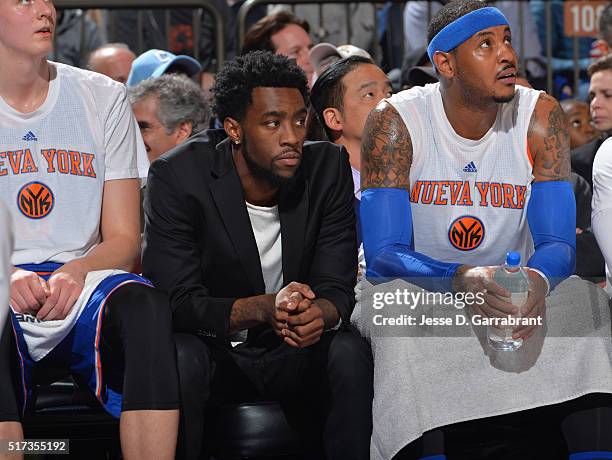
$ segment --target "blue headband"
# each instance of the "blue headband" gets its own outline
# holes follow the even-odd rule
[[[508,25],[508,21],[501,11],[494,7],[484,7],[473,11],[459,18],[446,26],[436,34],[428,46],[427,51],[430,60],[435,67],[433,57],[436,51],[448,52],[456,48],[475,34],[487,28],[504,25]]]

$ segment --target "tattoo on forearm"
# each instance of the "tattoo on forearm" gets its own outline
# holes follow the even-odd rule
[[[261,320],[259,312],[269,309],[272,309],[274,304],[274,296],[268,295],[260,295],[236,300],[233,305],[230,316],[229,329],[228,333],[232,334],[237,332],[260,324]]]
[[[387,103],[383,103],[373,110],[367,120],[362,139],[361,154],[362,159],[361,170],[361,181],[362,189],[373,188],[409,188],[409,176],[412,157],[412,145],[409,133],[402,119],[395,109]]]
[[[548,95],[542,94],[530,121],[528,133],[528,141],[534,155],[534,174],[537,178],[548,180],[569,181],[571,172],[569,133],[565,114],[556,100]]]

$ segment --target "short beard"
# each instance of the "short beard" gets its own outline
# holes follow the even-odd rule
[[[506,103],[511,102],[514,98],[516,94],[516,89],[511,95],[507,96],[494,96],[493,99],[496,103]]]
[[[291,184],[295,179],[297,175],[297,171],[292,177],[284,177],[277,174],[270,169],[259,164],[250,153],[248,147],[248,141],[245,134],[243,137],[242,149],[243,157],[248,168],[252,175],[257,178],[265,181],[274,187],[279,188],[284,185]]]
[[[488,107],[492,98],[489,97],[483,97],[481,93],[481,89],[478,87],[469,83],[464,79],[461,89],[461,95],[463,102],[466,106],[471,106],[479,109]],[[495,103],[507,103],[512,101],[517,91],[514,91],[510,96],[493,96],[492,99]],[[459,71],[457,76],[462,77],[462,73]]]

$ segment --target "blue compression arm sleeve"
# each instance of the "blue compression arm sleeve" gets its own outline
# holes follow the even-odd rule
[[[446,263],[432,259],[420,253],[414,251],[412,232],[412,219],[409,196],[407,190],[392,188],[365,189],[362,193],[360,208],[360,218],[367,269],[367,276],[376,277],[395,277],[410,278],[413,283],[427,290],[447,292],[451,291],[452,280],[456,271],[460,264]]]
[[[527,217],[529,226],[535,246],[535,252],[528,262],[527,266],[541,271],[548,279],[551,289],[575,272],[576,247],[576,208],[574,192],[570,182],[555,181],[533,182],[527,212]]]

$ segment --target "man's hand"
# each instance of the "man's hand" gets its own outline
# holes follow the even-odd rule
[[[291,282],[279,291],[276,297],[275,306],[278,309],[291,313],[295,311],[300,303],[305,299],[314,300],[315,295],[311,288],[307,284],[295,282]]]
[[[453,287],[456,292],[462,292],[483,293],[484,304],[480,305],[476,304],[471,305],[475,313],[488,317],[496,317],[505,318],[509,315],[513,315],[518,314],[519,309],[510,303],[510,299],[511,293],[493,281],[493,273],[500,267],[494,266],[477,267],[465,266],[461,266],[457,271],[453,283]]]
[[[545,313],[545,297],[547,293],[547,283],[537,272],[530,270],[528,267],[524,267],[529,277],[530,284],[527,302],[520,308],[521,312],[521,317],[526,318],[544,317]],[[533,334],[538,326],[518,326],[513,332],[513,338],[516,339],[521,338],[525,340]]]
[[[88,271],[85,265],[80,260],[76,259],[65,264],[53,273],[48,281],[50,294],[36,315],[38,319],[46,321],[64,319],[69,313],[82,292]]]
[[[325,328],[324,313],[320,306],[318,306],[316,300],[311,302],[309,299],[304,299],[299,305],[295,313],[290,315],[287,320],[288,328],[285,328],[282,332],[285,342],[289,345],[298,348],[305,348],[318,342]]]
[[[275,330],[279,336],[283,337],[287,344],[296,348],[305,348],[315,343],[320,339],[325,327],[324,312],[315,299],[315,295],[310,286],[300,283],[292,282],[279,292],[276,299],[276,310],[277,326]]]
[[[271,325],[275,332],[280,337],[284,337],[283,331],[287,329],[287,321],[290,315],[301,309],[301,312],[308,307],[315,295],[311,288],[306,284],[295,282],[291,282],[277,293],[275,300],[274,308],[266,315],[265,320]]]
[[[20,269],[14,268],[11,275],[10,284],[10,304],[15,312],[22,313],[36,313],[47,300],[50,293],[49,287],[46,281],[33,272]]]

